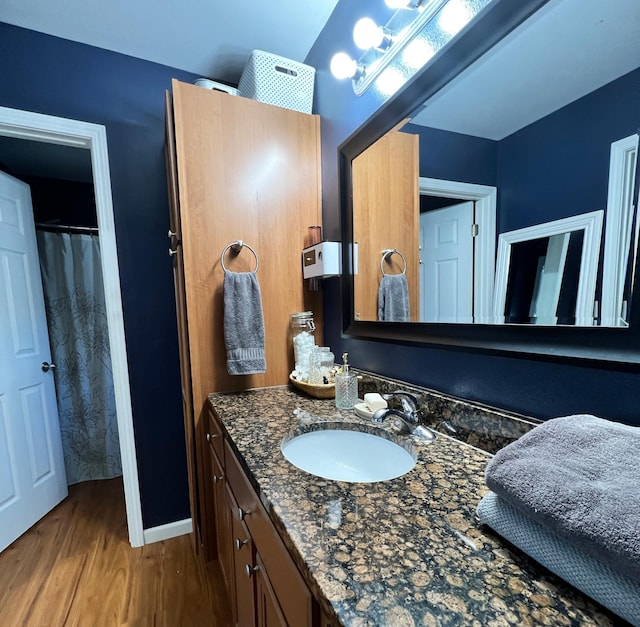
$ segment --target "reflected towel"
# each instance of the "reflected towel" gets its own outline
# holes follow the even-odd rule
[[[224,336],[227,355],[227,368],[230,375],[243,375],[265,373],[266,365],[264,346],[264,325],[260,289],[255,272],[238,273],[226,271],[224,277],[223,291],[224,311]]]
[[[588,415],[575,415],[550,420],[536,427],[497,453],[487,466],[485,476],[488,487],[523,513],[603,562],[633,578],[640,579],[640,429]]]
[[[378,321],[408,322],[410,320],[409,313],[409,302],[408,285],[405,274],[396,274],[392,275],[383,275],[380,282],[378,294]]]

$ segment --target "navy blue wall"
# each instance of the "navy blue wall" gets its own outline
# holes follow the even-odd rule
[[[484,185],[497,186],[498,142],[481,138],[410,124],[406,124],[402,131],[419,135],[419,175],[423,177],[451,180]]]
[[[353,364],[360,368],[401,379],[465,398],[472,399],[542,418],[579,412],[588,412],[634,424],[640,424],[636,400],[640,382],[639,374],[578,365],[519,358],[462,350],[450,350],[411,346],[390,342],[359,340],[342,336],[340,279],[325,280],[325,340],[337,354],[348,350]],[[317,68],[315,110],[322,118],[323,216],[326,237],[331,240],[340,238],[340,215],[337,167],[337,147],[379,107],[383,100],[371,90],[361,97],[354,96],[349,81],[338,81],[331,76],[329,68],[330,57],[338,50],[343,49],[358,58],[352,42],[352,25],[366,11],[375,11],[378,5],[341,1],[305,61]],[[386,18],[371,14],[382,23]]]
[[[0,105],[100,124],[106,127],[109,155],[129,366],[144,528],[190,517],[179,377],[179,364],[171,263],[167,253],[168,207],[164,155],[164,91],[170,88],[171,77],[191,82],[196,77],[174,69],[0,23]]]
[[[499,233],[548,221],[606,208],[610,149],[611,143],[637,132],[640,125],[640,69],[637,69],[500,141],[498,145],[498,176],[500,195],[500,207],[497,218]]]

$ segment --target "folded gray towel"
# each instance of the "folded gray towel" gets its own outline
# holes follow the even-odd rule
[[[634,625],[640,625],[640,581],[626,576],[598,560],[525,515],[493,492],[489,492],[481,499],[476,511],[481,521],[493,529],[500,535],[551,571]]]
[[[393,275],[383,275],[380,281],[378,296],[378,320],[382,321],[405,322],[410,321],[409,312],[409,301],[408,286],[405,274],[395,274]]]
[[[260,289],[255,272],[236,273],[226,270],[224,276],[223,292],[224,310],[224,336],[227,353],[227,368],[230,375],[242,375],[264,373],[266,369],[266,364],[264,348],[264,325]]]
[[[498,452],[487,466],[485,476],[488,487],[525,514],[617,570],[640,580],[640,428],[623,425],[588,415],[576,415],[550,420],[541,424]]]

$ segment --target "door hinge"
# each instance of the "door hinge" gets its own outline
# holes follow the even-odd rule
[[[473,237],[477,237],[479,233],[479,225],[475,223],[471,225],[471,236]]]

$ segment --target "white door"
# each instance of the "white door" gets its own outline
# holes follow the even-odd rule
[[[473,245],[472,228],[474,213],[474,203],[470,201],[444,208],[421,213],[420,218],[421,244],[421,322],[473,322]]]
[[[567,255],[571,233],[562,233],[548,237],[546,256],[539,260],[529,315],[533,324],[546,325],[556,325],[558,320],[557,311],[562,283],[564,276]]]
[[[67,488],[52,369],[45,373],[42,368],[43,362],[50,363],[51,359],[37,249],[30,190],[28,185],[0,172],[0,552],[67,496]]]

